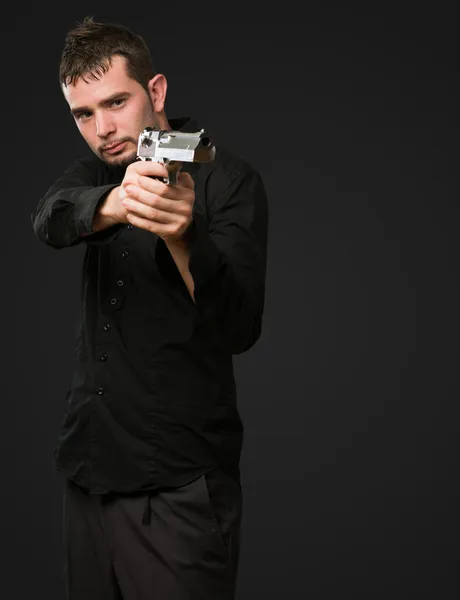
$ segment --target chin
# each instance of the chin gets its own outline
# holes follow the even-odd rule
[[[127,167],[131,164],[137,160],[137,152],[132,152],[121,156],[118,156],[108,159],[104,156],[105,157],[99,157],[108,165],[114,167]]]

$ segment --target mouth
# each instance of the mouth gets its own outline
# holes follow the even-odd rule
[[[122,142],[112,146],[104,148],[103,151],[110,154],[115,154],[123,150],[127,142]]]

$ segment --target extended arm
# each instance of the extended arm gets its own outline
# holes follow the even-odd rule
[[[34,231],[39,240],[52,247],[58,249],[76,245],[82,241],[84,237],[93,234],[90,239],[94,243],[108,243],[118,232],[123,225],[102,213],[97,216],[99,209],[106,200],[111,191],[116,188],[118,184],[97,185],[97,177],[89,164],[82,160],[78,160],[62,174],[41,199],[31,216]]]

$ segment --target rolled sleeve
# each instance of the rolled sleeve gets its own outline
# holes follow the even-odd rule
[[[31,214],[31,219],[35,234],[40,241],[56,249],[77,245],[83,241],[87,243],[107,243],[113,239],[121,229],[122,224],[118,224],[98,232],[92,233],[92,225],[95,214],[100,204],[111,190],[119,184],[96,185],[95,176],[83,161],[76,161],[48,190]]]

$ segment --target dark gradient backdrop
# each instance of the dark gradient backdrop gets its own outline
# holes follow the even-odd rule
[[[64,398],[73,367],[74,321],[78,312],[79,276],[84,247],[55,251],[36,241],[29,216],[42,194],[69,163],[85,149],[56,82],[64,33],[88,13],[101,20],[121,21],[143,35],[150,45],[156,66],[168,78],[167,116],[193,115],[223,144],[249,159],[264,177],[271,205],[265,324],[262,337],[252,351],[234,358],[240,409],[246,428],[242,465],[245,511],[238,600],[452,599],[460,597],[457,481],[459,474],[458,348],[459,344],[458,226],[459,52],[454,5],[408,8],[355,10],[347,4],[271,3],[197,2],[114,3],[73,3],[30,9],[17,5],[15,29],[4,19],[4,99],[3,150],[14,165],[3,173],[3,296],[12,306],[3,315],[3,332],[15,349],[14,366],[4,362],[2,503],[4,552],[2,581],[13,580],[9,591],[0,593],[5,600],[37,598],[63,600],[61,533],[61,481],[52,468],[52,452],[64,412]]]

